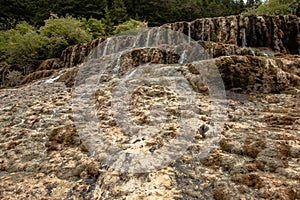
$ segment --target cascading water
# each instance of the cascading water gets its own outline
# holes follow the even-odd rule
[[[205,33],[204,29],[205,31],[204,24],[204,18],[202,21],[202,32],[201,37],[202,35],[202,41],[204,41],[204,31]]]
[[[113,69],[114,73],[118,74],[119,71],[121,67],[121,59],[122,53],[119,53],[117,60],[117,62],[115,68]]]
[[[242,30],[242,47],[246,47],[247,43],[246,38],[246,30],[244,27]]]
[[[134,75],[137,70],[137,68],[135,69],[126,76],[126,78],[130,78]]]
[[[61,77],[64,73],[64,71],[60,71],[60,73],[56,76],[52,78],[46,80],[44,83],[53,83]]]
[[[104,46],[103,55],[104,57],[107,53],[107,49],[110,43],[111,39],[112,38],[107,38],[105,48]]]
[[[184,63],[186,59],[186,50],[184,50],[181,55],[179,60],[179,64],[184,64]]]
[[[151,34],[151,30],[153,30],[151,29],[149,30],[148,30],[147,34],[146,47],[149,47],[150,38]]]
[[[215,44],[213,43],[210,49],[210,55],[212,59],[214,56],[214,54]]]
[[[76,47],[78,46],[74,45],[72,49],[72,51],[70,59],[70,65],[73,65],[74,63],[74,59],[76,55]]]
[[[159,44],[160,36],[160,26],[157,30],[156,39],[156,46],[160,45]]]
[[[138,43],[140,40],[141,34],[140,34],[136,36],[133,44],[133,48],[137,47]]]
[[[211,18],[208,18],[209,25],[210,29],[208,36],[208,41],[211,41],[211,34],[213,33],[214,29],[214,24]]]
[[[235,55],[235,47],[234,46],[230,46],[230,53],[231,55]]]
[[[191,22],[188,22],[188,43],[192,42],[191,41]]]

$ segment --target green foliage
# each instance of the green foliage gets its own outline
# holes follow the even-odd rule
[[[100,20],[98,20],[94,18],[89,18],[87,21],[86,18],[82,18],[81,20],[83,24],[83,26],[82,27],[89,32],[92,36],[94,38],[104,37],[105,35],[106,25]]]
[[[51,1],[52,7],[52,11],[54,11],[60,16],[72,15],[73,17],[80,18],[82,17],[87,19],[92,18],[100,19],[105,16],[103,15],[105,14],[104,10],[107,5],[107,0],[58,0],[54,1]]]
[[[1,9],[0,16],[0,30],[7,30],[12,28],[21,21],[25,21],[38,27],[44,25],[44,21],[50,17],[51,12],[54,12],[58,14],[58,16],[65,16],[68,14],[78,18],[82,18],[83,17],[88,19],[92,17],[97,19],[101,19],[104,15],[104,10],[107,5],[107,0],[54,0],[56,1],[48,0],[0,0]]]
[[[127,10],[123,1],[124,0],[113,0],[112,6],[109,13],[109,16],[114,24],[115,25],[119,24],[127,20],[128,19]]]
[[[190,21],[197,18],[208,17],[231,15],[243,12],[245,8],[248,8],[258,4],[261,0],[248,0],[246,5],[243,0],[114,0],[110,1],[104,0],[57,0],[53,1],[49,0],[41,0],[37,1],[31,0],[0,0],[1,9],[0,16],[0,30],[6,30],[14,27],[19,21],[26,21],[38,27],[43,26],[44,24],[44,20],[48,19],[53,11],[59,16],[65,16],[70,15],[76,18],[84,18],[88,19],[93,18],[101,21],[105,26],[105,35],[110,35],[113,31],[113,27],[128,20],[130,18],[143,21],[148,21],[149,26],[157,26],[166,23],[178,21]]]
[[[6,31],[0,31],[0,51],[1,55],[0,60],[1,65],[10,64],[21,66],[23,67],[25,72],[29,69],[35,69],[42,60],[53,57],[59,57],[62,51],[68,46],[89,41],[92,39],[91,34],[83,28],[83,24],[81,21],[69,16],[59,18],[55,15],[52,15],[52,17],[45,21],[45,25],[38,30],[34,27],[26,22],[20,23],[13,29]],[[87,22],[92,29],[97,30],[93,25],[95,25],[96,21],[91,19]]]
[[[129,20],[123,23],[116,26],[115,29],[114,34],[116,34],[131,30],[135,30],[141,28],[145,28],[147,27],[147,23],[145,22],[138,21],[133,19],[129,19]]]
[[[36,29],[32,26],[25,22],[17,25],[16,28],[2,33],[2,39],[0,43],[0,50],[3,55],[2,59],[6,59],[8,63],[20,65],[24,67],[30,66],[33,63],[39,62],[42,56],[43,47],[45,46],[45,38],[37,33]]]
[[[7,58],[6,55],[6,50],[8,43],[8,37],[9,39],[7,32],[8,31],[0,31],[0,63],[2,62],[4,63],[6,58]],[[0,66],[3,66],[4,64],[1,64]]]
[[[247,11],[247,13],[252,14],[259,14],[257,15],[268,14],[274,15],[283,14],[292,14],[293,12],[292,8],[291,7],[292,5],[299,4],[300,2],[300,0],[268,0],[258,6],[257,8],[252,8]]]
[[[47,57],[58,57],[62,51],[64,49],[68,46],[89,41],[93,38],[88,32],[88,31],[83,28],[83,24],[81,21],[70,16],[64,17],[60,17],[60,18],[56,15],[52,15],[49,19],[45,21],[45,25],[40,28],[40,32],[41,36],[47,38],[47,46],[46,46],[48,53]]]
[[[107,6],[105,9],[105,17],[102,19],[105,25],[105,36],[109,36],[112,35],[112,34],[114,30],[114,23],[111,16],[112,16],[111,12],[108,8]]]

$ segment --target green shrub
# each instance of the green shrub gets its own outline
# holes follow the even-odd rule
[[[13,64],[21,65],[24,67],[29,67],[33,65],[33,63],[37,63],[41,60],[43,56],[42,54],[44,46],[45,46],[46,38],[37,33],[36,29],[32,26],[25,22],[17,24],[16,28],[2,33],[0,44],[0,50],[2,54],[2,59],[6,59],[6,62]]]
[[[83,28],[83,23],[79,20],[70,16],[64,17],[60,17],[60,18],[56,15],[52,14],[50,18],[45,21],[45,25],[40,28],[40,33],[43,37],[47,38],[47,46],[46,46],[48,53],[47,57],[59,57],[62,51],[68,46],[76,44],[90,41],[92,38],[88,31]]]
[[[138,21],[133,19],[129,19],[129,20],[123,23],[116,26],[115,25],[115,29],[114,34],[116,34],[131,30],[135,30],[139,28],[145,28],[147,27],[147,23],[145,22]]]

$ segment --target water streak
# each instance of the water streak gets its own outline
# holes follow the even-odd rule
[[[104,48],[103,55],[104,57],[107,53],[107,49],[109,44],[110,44],[111,38],[107,38],[105,47]]]
[[[134,48],[136,47],[141,35],[139,33],[135,38],[133,45],[133,49]]]
[[[242,30],[242,47],[246,47],[247,43],[246,38],[246,30],[244,27]]]
[[[186,51],[185,49],[182,53],[178,62],[180,63],[178,64],[184,64],[184,63],[186,59]]]
[[[118,73],[121,67],[121,58],[122,54],[121,52],[118,56],[116,65],[114,69],[112,70],[116,73]]]
[[[214,54],[215,44],[213,43],[210,49],[210,52],[211,58],[214,58]]]
[[[126,76],[126,80],[128,78],[130,78],[134,75],[137,70],[137,68],[135,69]]]
[[[75,59],[76,55],[77,50],[76,52],[77,45],[74,45],[72,49],[72,51],[69,64],[72,66],[74,65],[74,57]]]
[[[156,39],[156,46],[160,45],[159,44],[160,34],[160,26],[157,30]]]
[[[204,34],[205,30],[203,29],[205,29],[204,24],[204,18],[202,21],[202,41],[204,41]]]
[[[235,55],[235,47],[234,46],[230,46],[230,51],[231,49],[230,55]]]
[[[62,70],[58,75],[50,79],[48,79],[43,83],[53,83],[57,80],[64,74]]]
[[[191,22],[188,22],[188,43],[192,42],[191,41]]]
[[[151,30],[153,30],[151,29],[149,30],[148,30],[147,34],[146,47],[149,47],[150,38],[151,34]]]
[[[211,18],[208,18],[209,26],[210,26],[210,30],[208,36],[208,41],[213,41],[211,38],[211,36],[214,32],[214,24]]]
[[[57,114],[56,109],[55,109],[53,110],[52,111],[52,112],[50,116],[51,119],[56,116],[56,112]]]

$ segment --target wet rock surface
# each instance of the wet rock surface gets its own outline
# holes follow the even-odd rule
[[[168,27],[174,30],[183,32],[187,35],[190,35],[194,40],[199,41],[197,40],[209,41],[233,44],[244,47],[246,46],[251,47],[268,47],[277,51],[281,51],[286,53],[299,54],[299,18],[296,16],[271,16],[242,15],[238,16],[233,16],[210,18],[204,18],[195,20],[191,22],[179,22],[163,25],[163,27]]]
[[[293,16],[232,16],[224,18],[200,19],[190,23],[182,22],[164,25],[190,35],[193,39],[207,41],[191,41],[186,49],[193,49],[195,43],[201,45],[202,65],[213,66],[217,68],[224,83],[226,91],[225,110],[224,127],[215,133],[211,131],[215,125],[211,113],[216,109],[209,94],[211,88],[207,87],[207,79],[214,78],[207,68],[197,69],[198,62],[191,62],[175,49],[182,48],[157,47],[135,48],[119,55],[107,66],[98,60],[99,67],[107,67],[106,72],[101,78],[88,76],[102,71],[89,71],[77,85],[84,84],[94,92],[91,98],[95,105],[97,126],[103,129],[111,148],[128,149],[134,152],[156,153],[182,133],[178,121],[182,108],[187,106],[183,103],[184,98],[169,88],[153,84],[142,84],[132,91],[128,106],[130,124],[149,128],[135,135],[131,126],[124,129],[112,110],[112,106],[118,99],[113,101],[113,93],[119,84],[129,81],[141,67],[157,67],[158,71],[175,72],[183,77],[191,90],[196,94],[195,111],[198,127],[193,134],[192,143],[185,151],[165,166],[154,171],[135,174],[117,171],[105,159],[113,154],[98,155],[88,142],[101,149],[96,140],[86,140],[80,131],[80,124],[76,123],[76,114],[74,106],[75,81],[83,61],[91,50],[105,40],[101,39],[88,43],[70,47],[64,51],[60,59],[51,59],[45,62],[34,72],[25,77],[20,87],[0,88],[0,199],[7,199],[292,199],[300,199],[300,70],[300,60],[296,37],[299,32],[299,20]],[[159,121],[160,117],[167,117],[160,127],[150,125]],[[153,105],[164,109],[165,115],[153,109]],[[96,90],[87,80],[98,81]],[[212,144],[205,142],[215,137]],[[175,146],[171,153],[177,152]],[[152,31],[149,35],[158,33]],[[284,54],[288,52],[296,55]],[[86,96],[83,89],[82,96]],[[8,66],[5,73],[10,70]]]
[[[1,199],[73,199],[196,199],[300,199],[299,178],[300,110],[298,72],[298,58],[291,58],[286,62],[282,59],[246,56],[232,56],[214,59],[222,74],[224,69],[225,84],[228,88],[227,93],[227,116],[223,130],[219,133],[220,139],[217,145],[205,156],[200,157],[206,132],[210,125],[210,117],[209,113],[212,108],[208,96],[202,95],[198,96],[199,108],[199,119],[202,125],[196,135],[193,143],[184,154],[164,168],[154,172],[135,174],[117,172],[91,155],[87,148],[78,135],[73,118],[71,96],[71,89],[65,86],[63,82],[52,82],[53,78],[37,81],[18,88],[0,90],[1,104],[0,115],[1,139],[0,152],[1,186],[0,193]],[[131,107],[132,112],[136,118],[132,120],[139,124],[147,123],[147,106],[154,100],[159,103],[165,101],[159,95],[162,88],[143,86],[136,92],[132,102],[135,106]],[[279,78],[274,82],[266,81],[265,90],[255,90],[256,81],[242,84],[235,79],[226,80],[231,73],[230,69],[240,69],[239,74],[234,76],[243,79],[247,69],[252,71],[265,69],[265,63],[269,62],[274,63],[269,66],[269,71],[260,72],[268,77],[277,77],[279,70],[284,70],[287,74],[285,81],[292,81],[294,85],[288,82],[284,86],[284,81]],[[128,137],[118,130],[118,125],[112,122],[108,107],[109,88],[102,88],[98,93],[99,118],[103,127],[107,127],[106,132],[111,138],[118,138],[115,145],[123,145],[121,141],[127,141]],[[177,134],[175,128],[149,139],[144,151],[153,151]],[[133,69],[127,67],[119,69],[122,74]],[[194,73],[193,67],[187,65],[190,75]],[[67,76],[71,71],[67,71],[59,77]],[[141,103],[138,98],[150,100]],[[168,110],[176,112],[176,106]],[[190,83],[197,79],[190,78]],[[238,63],[242,63],[240,67],[236,68]],[[134,144],[142,145],[142,141]],[[194,83],[196,91],[198,85]],[[171,97],[172,93],[167,93]],[[296,81],[290,78],[294,77]]]

